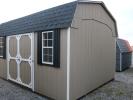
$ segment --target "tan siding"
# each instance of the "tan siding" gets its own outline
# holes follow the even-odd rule
[[[5,59],[1,58],[0,59],[0,77],[5,78],[3,79],[7,79],[7,61]]]
[[[115,32],[116,32],[115,27],[114,23],[115,24],[111,18],[109,16],[101,5],[97,4],[78,4],[74,18],[72,25],[72,27],[79,27],[80,26],[80,22],[79,24],[76,19],[93,19],[97,20],[106,24],[112,29],[114,37],[115,36]]]
[[[66,84],[67,82],[66,77],[67,79],[66,75],[67,63],[66,64],[67,58],[67,32],[64,28],[62,31],[61,29],[61,42],[60,42],[61,44],[60,49],[61,47],[60,52],[61,50],[60,64],[61,64],[60,68],[55,68],[48,66],[41,66],[37,64],[37,50],[36,52],[37,44],[37,34],[35,34],[35,91],[37,91],[37,92],[49,97],[51,97],[57,100],[65,100],[66,98]]]
[[[108,81],[114,78],[115,66],[115,51],[116,53],[115,46],[115,37],[112,37],[112,33],[115,34],[112,30],[116,30],[114,28],[114,24],[104,11],[99,5],[90,5],[84,4],[78,6],[76,11],[74,20],[72,25],[71,32],[71,47],[70,51],[71,55],[70,66],[70,100],[74,100],[94,89]],[[81,20],[83,19],[96,19],[100,21],[102,22],[99,22],[95,20]]]
[[[7,60],[2,58],[0,58],[0,77],[4,79],[7,79]],[[6,51],[5,50],[5,52],[6,52]]]

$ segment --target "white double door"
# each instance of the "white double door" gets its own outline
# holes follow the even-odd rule
[[[7,39],[7,79],[19,84],[20,84],[27,87],[32,89],[34,92],[34,33],[27,33],[29,34],[24,34],[8,36]]]

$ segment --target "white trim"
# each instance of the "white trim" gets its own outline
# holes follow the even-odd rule
[[[7,64],[7,81],[9,78],[9,37],[5,37],[7,38],[6,41],[6,47],[7,45],[6,52]]]
[[[20,60],[17,59],[21,59],[20,54],[20,48],[19,50],[20,44],[20,40],[21,36],[20,35],[16,35],[17,43],[17,53],[16,57],[17,67],[17,80],[16,81],[20,82],[21,81],[20,76],[20,62],[21,64]],[[10,66],[9,65],[9,67],[10,67]],[[10,70],[10,69],[9,68],[9,70]],[[10,73],[9,72],[9,74],[10,74]]]
[[[54,61],[54,56],[53,58],[54,54],[54,31],[43,31],[41,36],[42,36],[42,63],[45,64],[53,65]],[[52,50],[52,56],[51,54],[52,58],[52,62],[48,62],[44,61],[43,56],[44,52],[43,54],[44,51],[43,50],[45,48],[51,48]],[[44,47],[43,40],[45,40],[44,38],[43,38],[45,33],[49,34],[47,33],[52,32],[52,39],[48,39],[48,37],[46,40],[49,41],[47,40],[52,40],[52,46],[45,46]],[[46,44],[48,45],[48,43]]]
[[[67,100],[71,99],[70,98],[70,26],[67,30]]]
[[[46,64],[53,65],[53,62],[46,62],[44,61],[41,63]]]
[[[54,31],[44,31],[41,33],[45,33],[52,32]]]
[[[35,75],[34,66],[34,35],[36,34],[32,33],[30,34],[31,36],[31,65],[32,63],[31,68],[32,66],[31,71],[31,77],[32,75],[31,79],[32,87],[32,91],[34,91],[34,73]]]
[[[42,47],[41,50],[42,48],[42,61],[40,62],[43,62],[43,33],[42,31],[41,35],[42,41],[41,39],[42,45],[41,47]]]

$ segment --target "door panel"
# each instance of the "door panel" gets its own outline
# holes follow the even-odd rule
[[[10,77],[14,79],[17,79],[17,64],[16,60],[12,60],[14,59],[10,60],[9,65],[10,65],[9,70]]]
[[[33,60],[34,56],[34,42],[33,44],[34,34],[32,33],[28,33],[30,34],[24,34],[9,36],[7,38],[7,60],[8,58],[7,67],[7,79],[8,79],[17,83],[25,86],[32,89],[33,91],[34,89],[34,58]]]
[[[30,75],[31,71],[31,68],[29,63],[24,61],[23,60],[20,64],[20,73],[21,81],[25,83],[26,84],[30,84],[31,80],[31,73]]]
[[[10,37],[9,44],[9,52],[11,57],[16,57],[17,53],[17,39],[14,37]]]
[[[30,57],[31,53],[31,41],[30,37],[26,36],[21,36],[20,41],[20,54],[22,58],[28,59]]]

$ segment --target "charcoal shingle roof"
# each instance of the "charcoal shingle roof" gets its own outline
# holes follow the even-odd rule
[[[121,53],[128,52],[132,52],[132,49],[128,41],[127,41],[123,39],[117,39],[117,44],[119,48]]]
[[[0,34],[1,36],[5,35],[9,35],[25,33],[38,31],[41,30],[46,30],[58,28],[65,28],[69,27],[72,21],[76,7],[77,3],[75,0],[74,2],[73,2],[59,6],[42,11],[31,15],[27,16],[14,20],[4,23],[0,25]]]
[[[105,10],[112,20],[114,21],[116,30],[115,35],[116,36],[118,36],[116,24],[116,22],[114,18],[111,14],[106,7],[103,2],[97,1],[80,0],[78,0],[76,1],[62,5],[52,8],[39,12],[34,14],[17,19],[1,24],[0,25],[0,36],[4,36],[18,34],[28,33],[29,32],[33,32],[47,30],[59,28],[68,28],[71,24],[73,19],[77,4],[80,3],[87,3],[100,4]]]

